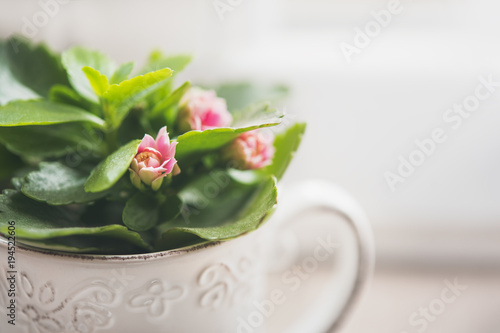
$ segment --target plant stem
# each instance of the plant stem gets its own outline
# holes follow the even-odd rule
[[[107,146],[108,148],[108,154],[110,154],[116,150],[119,147],[118,142],[118,133],[117,129],[108,128],[105,133]]]
[[[118,140],[117,133],[118,129],[113,126],[113,122],[112,115],[109,109],[109,103],[105,100],[101,98],[102,111],[106,124],[105,135],[108,151],[108,155],[115,151],[118,147]]]

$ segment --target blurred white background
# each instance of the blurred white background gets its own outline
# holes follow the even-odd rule
[[[38,14],[49,0],[19,2],[2,0],[0,9],[0,37],[19,33],[59,50],[78,44],[102,50],[120,61],[144,61],[150,49],[157,47],[168,53],[188,52],[195,55],[195,60],[182,77],[198,82],[213,84],[230,80],[285,83],[292,88],[292,96],[282,105],[288,113],[308,122],[307,134],[295,161],[285,178],[285,183],[305,178],[324,178],[340,184],[359,200],[367,212],[375,228],[379,264],[388,267],[452,267],[475,272],[479,269],[500,269],[500,37],[499,2],[491,0],[426,0],[422,1],[350,0],[293,0],[117,1],[75,1],[57,6],[47,21],[35,26]],[[422,289],[410,289],[412,272],[399,277],[381,272],[374,294],[392,293],[391,286],[398,285],[408,292],[408,297],[422,293]],[[435,129],[441,129],[446,141],[437,144],[427,157],[414,141],[427,142]],[[406,160],[413,156],[416,165],[410,175],[399,176],[400,156]],[[487,281],[500,290],[500,280],[496,274],[496,279],[479,277],[478,281]],[[448,110],[465,103],[471,103],[461,115]],[[442,279],[426,276],[419,281],[441,284]],[[400,177],[391,187],[386,178],[388,172]],[[489,95],[481,100],[474,98],[478,88]],[[448,327],[434,332],[459,332]],[[380,303],[373,297],[371,305],[375,306]],[[483,80],[497,82],[484,86]]]

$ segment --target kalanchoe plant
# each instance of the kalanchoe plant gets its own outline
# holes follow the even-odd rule
[[[78,47],[71,48],[60,55],[54,54],[42,45],[33,45],[19,38],[13,38],[0,43],[0,184],[3,189],[0,199],[0,234],[8,234],[9,221],[15,221],[17,241],[40,248],[71,252],[113,254],[149,252],[190,246],[205,242],[229,240],[256,229],[270,216],[277,202],[276,181],[282,176],[299,144],[305,128],[305,124],[293,124],[274,137],[267,128],[281,124],[283,115],[263,101],[283,94],[284,88],[259,89],[247,84],[225,85],[213,90],[202,89],[187,82],[175,88],[174,76],[190,62],[190,56],[165,56],[159,52],[152,53],[145,67],[133,73],[133,63],[126,63],[118,66],[104,54]]]

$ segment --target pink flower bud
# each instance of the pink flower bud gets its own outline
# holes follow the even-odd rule
[[[129,168],[131,180],[136,187],[140,189],[144,188],[144,184],[151,186],[154,191],[159,189],[163,181],[163,177],[171,173],[177,174],[181,171],[176,164],[177,162],[174,156],[177,142],[171,143],[165,126],[159,130],[155,141],[151,136],[146,134],[139,145],[137,153]]]
[[[271,135],[258,130],[252,130],[254,131],[245,132],[233,141],[230,145],[225,148],[224,153],[225,158],[231,162],[232,166],[241,169],[256,169],[261,168],[270,164],[274,155],[275,150],[273,144],[273,138]]]
[[[204,90],[200,88],[194,87],[187,91],[180,102],[181,110],[179,114],[179,127],[182,131],[197,130],[202,130],[221,127],[229,127],[232,121],[232,117],[227,108],[226,101],[222,98],[217,97],[215,91],[211,90]]]

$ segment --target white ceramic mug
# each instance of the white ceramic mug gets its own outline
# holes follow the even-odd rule
[[[99,255],[77,255],[45,251],[16,244],[15,298],[8,297],[10,285],[7,263],[7,241],[0,237],[0,268],[2,275],[0,282],[0,297],[1,305],[0,332],[51,332],[107,332],[132,333],[143,332],[196,333],[201,332],[226,333],[298,332],[319,333],[336,330],[343,321],[361,292],[373,268],[373,244],[371,230],[361,209],[351,197],[335,186],[309,180],[284,193],[274,217],[261,229],[233,240],[185,249],[138,255],[103,256]],[[322,239],[322,230],[316,230],[318,243],[311,253],[295,253],[303,257],[284,255],[276,262],[276,242],[286,230],[288,225],[298,213],[314,207],[328,210],[331,216],[343,219],[352,236],[340,238],[341,246],[326,238]],[[325,285],[320,287],[317,299],[297,317],[289,307],[298,302],[289,293],[300,294],[300,289],[320,275],[324,276]],[[15,299],[15,326],[8,323],[10,299]],[[294,268],[281,267],[277,273],[275,267],[288,265]],[[327,290],[338,290],[333,294],[328,294]]]

